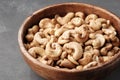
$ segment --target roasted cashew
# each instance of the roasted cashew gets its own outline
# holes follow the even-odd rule
[[[25,37],[28,42],[29,42],[33,41],[34,37],[34,35],[32,34],[27,34]]]
[[[102,31],[107,35],[112,34],[116,35],[117,34],[114,28],[112,27],[114,26],[110,26],[107,28],[102,28]]]
[[[42,19],[39,23],[39,27],[42,29],[49,28],[54,28],[55,26],[51,20],[52,19],[46,18]]]
[[[82,43],[87,41],[88,39],[89,34],[88,33],[88,27],[86,25],[82,25],[82,26],[75,28],[75,31],[78,33],[74,35],[74,36],[76,40],[77,41]]]
[[[113,47],[113,50],[112,48],[109,52],[108,50],[107,56],[113,56],[119,51],[119,47]]]
[[[62,53],[60,57],[62,59],[66,58],[67,56],[67,52],[65,51],[63,52]]]
[[[72,17],[71,23],[75,25],[75,26],[79,26],[83,24],[84,22],[84,20],[82,18],[78,17],[74,17],[73,19]]]
[[[48,41],[47,37],[46,39],[45,36],[43,33],[39,32],[37,32],[34,36],[34,40],[36,40],[39,44],[43,44],[46,45]]]
[[[60,65],[61,67],[70,68],[75,68],[75,65],[67,59],[65,59],[61,61]]]
[[[74,17],[74,13],[72,12],[67,13],[64,17],[62,17],[58,16],[60,15],[55,15],[55,17],[58,23],[62,25],[63,25],[69,22],[71,19],[72,18]]]
[[[98,48],[102,47],[105,43],[105,39],[103,35],[101,34],[96,34],[95,37],[96,37],[95,40],[93,40],[92,44],[94,48]]]
[[[54,34],[54,29],[50,28],[48,28],[43,31],[43,32],[46,38],[50,39],[50,36]]]
[[[25,37],[28,42],[29,42],[33,41],[34,37],[34,34],[39,31],[39,27],[36,25],[35,24],[32,28],[28,29],[28,33]]]
[[[75,15],[76,17],[80,17],[80,18],[84,19],[84,15],[85,16],[83,12],[76,12]]]
[[[120,41],[118,37],[113,34],[112,34],[109,36],[111,41],[114,47],[115,46],[119,46],[120,45]]]
[[[100,51],[102,56],[103,54],[104,56],[107,55],[108,51],[111,50],[112,46],[112,44],[110,43],[108,43],[104,46],[106,47],[103,47]]]
[[[89,64],[87,63],[91,62],[92,58],[92,53],[89,51],[83,53],[83,58],[78,60],[79,64],[84,65]]]
[[[85,22],[88,23],[92,20],[96,20],[98,17],[98,16],[94,14],[90,14],[85,18]]]
[[[97,62],[95,61],[93,61],[89,63],[83,67],[83,70],[85,70],[91,67],[93,67],[97,65]]]
[[[103,18],[99,18],[95,20],[91,20],[89,25],[94,31],[99,30],[100,30],[101,26],[102,28],[102,23],[107,22],[107,20]]]
[[[57,29],[54,34],[54,35],[58,37],[62,34],[64,34],[62,33],[68,29],[64,27],[60,27],[62,28]]]
[[[52,59],[48,59],[48,57],[46,56],[42,56],[44,57],[38,57],[37,60],[44,64],[53,66],[54,62]]]
[[[45,51],[48,56],[53,59],[54,59],[58,58],[61,54],[62,52],[62,48],[60,44],[56,43],[54,43],[48,42],[46,45]]]
[[[65,44],[64,43],[63,49],[73,49],[75,51],[72,53],[72,57],[76,60],[77,60],[81,58],[83,53],[83,48],[82,47],[79,43],[75,42],[70,42]]]
[[[45,52],[43,48],[39,47],[33,47],[28,50],[29,54],[35,58],[38,56],[36,55],[44,56],[45,54]]]
[[[75,68],[78,70],[83,70],[83,66],[80,65]]]
[[[64,32],[58,39],[58,43],[60,44],[64,44],[70,41],[70,36],[73,34],[75,34],[75,31],[73,30],[68,30]]]
[[[78,65],[80,64],[72,57],[73,56],[68,55],[68,60],[72,62],[73,64]]]

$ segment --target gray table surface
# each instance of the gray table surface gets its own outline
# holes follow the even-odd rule
[[[28,16],[35,11],[46,6],[57,3],[70,2],[80,2],[87,3],[99,6],[104,8],[112,12],[118,16],[120,16],[120,0],[73,0],[75,1],[71,0],[0,0],[0,80],[43,80],[42,78],[37,75],[37,74],[33,72],[25,62],[23,59],[18,46],[17,38],[18,30],[20,26],[26,17]],[[112,74],[105,79],[106,80],[120,80],[120,68],[117,68]]]

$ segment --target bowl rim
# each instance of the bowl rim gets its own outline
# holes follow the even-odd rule
[[[18,34],[18,41],[19,47],[23,56],[27,57],[27,59],[28,59],[34,63],[35,64],[43,68],[44,68],[56,71],[63,72],[72,73],[70,72],[75,73],[79,72],[83,73],[89,71],[100,70],[104,68],[106,68],[113,64],[115,63],[113,62],[117,62],[120,61],[120,52],[119,52],[116,54],[115,54],[113,58],[107,62],[101,65],[96,66],[91,68],[89,68],[85,70],[81,70],[71,69],[57,68],[47,65],[44,64],[38,61],[30,55],[24,46],[23,38],[22,38],[24,27],[25,24],[35,15],[44,10],[54,7],[65,5],[77,5],[75,4],[80,5],[92,7],[101,11],[101,10],[107,12],[105,13],[109,14],[117,20],[118,20],[120,24],[120,20],[119,17],[118,17],[111,12],[103,8],[93,5],[85,3],[71,2],[67,2],[65,3],[53,4],[38,10],[34,12],[33,13],[32,15],[26,18],[19,29]]]

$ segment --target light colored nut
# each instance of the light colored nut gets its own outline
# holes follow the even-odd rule
[[[28,42],[29,42],[33,41],[34,37],[34,35],[32,34],[27,34],[25,37]]]
[[[65,60],[61,61],[60,65],[61,67],[70,68],[75,68],[75,65],[67,59],[63,59]]]
[[[83,48],[82,47],[79,43],[75,42],[70,42],[65,44],[64,43],[63,49],[73,49],[75,51],[72,53],[72,57],[76,60],[77,60],[82,57],[83,52]],[[72,46],[71,47],[71,45],[72,45]]]
[[[112,44],[110,43],[108,43],[104,46],[106,47],[103,47],[100,51],[102,56],[103,54],[104,56],[107,55],[108,51],[111,50],[112,46]]]
[[[39,30],[39,26],[38,25],[34,25],[32,28],[32,30],[34,34],[38,32]]]
[[[54,29],[50,28],[48,28],[43,31],[43,32],[46,38],[50,39],[51,35],[55,34],[54,33]]]
[[[84,20],[82,18],[78,17],[74,17],[71,21],[71,23],[75,25],[75,26],[79,26],[84,23]]]
[[[43,48],[39,47],[33,47],[28,50],[29,54],[35,58],[38,56],[36,55],[43,56],[45,55],[45,52]]]
[[[62,51],[62,47],[57,43],[54,43],[48,42],[46,45],[45,51],[48,56],[53,59],[57,59],[55,58],[59,59],[57,58],[61,55]]]
[[[97,65],[97,62],[95,61],[93,61],[83,67],[83,70],[85,70],[89,68],[93,67]]]
[[[72,57],[73,56],[68,55],[68,60],[72,62],[73,64],[78,65],[80,64]]]
[[[75,15],[76,17],[80,17],[80,18],[84,19],[84,15],[85,17],[84,13],[79,11],[80,12],[76,12]]]
[[[63,25],[67,23],[74,17],[74,13],[72,12],[67,13],[64,17],[62,17],[58,16],[60,15],[55,15],[55,17],[57,21],[59,24]]]
[[[110,60],[111,60],[112,56],[104,56],[102,57],[104,62],[106,62]]]
[[[64,32],[58,39],[58,43],[60,44],[64,44],[70,41],[70,36],[71,36],[76,33],[75,32],[74,30],[68,30]]]
[[[42,29],[49,28],[54,28],[56,26],[52,23],[51,19],[47,18],[42,19],[39,23],[39,27]]]
[[[66,58],[67,56],[67,52],[65,51],[63,52],[62,53],[60,57],[62,59]]]
[[[80,65],[75,68],[78,70],[83,70],[83,66]]]
[[[40,32],[37,32],[34,36],[34,40],[35,40],[40,44],[42,44],[46,45],[48,41],[48,39],[44,37],[44,34]]]
[[[89,34],[88,33],[88,27],[85,25],[81,25],[81,26],[77,28],[76,26],[75,31],[78,33],[74,35],[74,36],[76,40],[77,41],[81,43],[86,42],[88,39]]]
[[[96,39],[92,41],[94,42],[92,44],[94,48],[98,48],[102,47],[105,43],[105,39],[103,35],[101,34],[97,34],[95,35]]]
[[[62,27],[56,30],[54,35],[58,37],[62,34],[64,34],[62,33],[68,29],[64,27]]]
[[[107,35],[112,34],[116,35],[117,34],[114,27],[111,25],[107,28],[102,28],[102,31]]]
[[[84,52],[83,58],[78,60],[79,64],[83,65],[87,65],[90,61],[91,63],[92,57],[92,53],[90,52]]]
[[[85,22],[88,23],[92,20],[96,20],[98,17],[98,16],[94,14],[90,14],[85,18]]]

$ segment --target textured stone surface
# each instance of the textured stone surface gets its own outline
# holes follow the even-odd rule
[[[46,6],[57,3],[69,2],[73,2],[73,0],[0,0],[0,80],[43,80],[43,79],[33,72],[28,66],[23,59],[21,53],[20,55],[20,51],[18,47],[17,36],[18,30],[25,18],[35,11]],[[106,9],[110,11],[118,16],[120,16],[120,4],[119,6],[120,0],[78,0],[74,0],[74,2],[79,2],[91,4],[99,6]],[[120,68],[118,68],[109,76],[104,80],[120,80]]]

